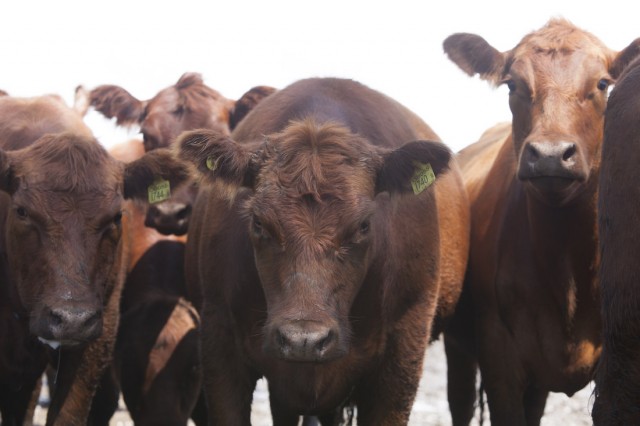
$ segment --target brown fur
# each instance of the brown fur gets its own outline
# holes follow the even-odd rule
[[[205,85],[200,74],[194,73],[185,73],[176,84],[162,90],[150,100],[140,101],[125,90],[117,86],[109,85],[99,86],[88,93],[80,88],[76,93],[76,110],[86,110],[85,105],[89,104],[108,118],[116,117],[118,125],[139,125],[143,138],[144,149],[148,151],[158,148],[169,147],[178,135],[184,131],[195,129],[211,129],[227,134],[263,99],[276,90],[266,86],[254,87],[242,96],[237,102],[227,99],[215,90]],[[197,193],[197,184],[193,184],[159,205],[150,205],[145,223],[165,234],[183,235],[187,232],[191,209]]]
[[[422,361],[436,309],[444,311],[458,299],[464,266],[448,259],[466,260],[468,210],[456,164],[449,161],[449,152],[439,142],[408,142],[420,139],[438,139],[431,129],[412,113],[387,97],[350,80],[312,79],[299,82],[268,97],[240,123],[230,138],[216,132],[190,132],[180,138],[180,155],[194,164],[210,183],[204,186],[196,204],[186,256],[188,285],[204,289],[203,332],[203,364],[208,402],[214,422],[248,424],[251,397],[256,380],[263,375],[269,380],[272,413],[276,424],[297,424],[299,414],[317,414],[327,424],[334,424],[346,400],[357,405],[359,424],[406,424],[422,369]],[[415,170],[414,161],[431,163],[438,181],[416,197],[406,181]],[[455,229],[442,229],[440,200],[447,199]],[[296,332],[308,337],[308,347],[295,345]],[[207,161],[217,164],[214,171],[207,169]]]
[[[459,157],[471,205],[472,221],[470,258],[464,290],[454,323],[445,340],[449,365],[449,400],[455,425],[468,424],[473,411],[476,362],[480,367],[484,388],[487,392],[492,425],[534,425],[539,423],[549,391],[572,394],[588,383],[601,349],[599,294],[596,284],[597,242],[595,203],[607,86],[615,80],[618,64],[636,49],[637,40],[620,54],[608,49],[592,35],[563,20],[551,20],[545,27],[528,35],[512,50],[500,54],[476,35],[453,35],[445,41],[445,49],[450,58],[470,74],[478,73],[491,83],[506,83],[510,88],[511,126],[500,125],[486,132],[479,142],[461,151]],[[484,49],[472,51],[477,44],[485,45]]]
[[[120,295],[126,267],[126,234],[122,235],[120,221],[124,191],[128,197],[145,198],[147,193],[133,179],[149,182],[164,175],[162,170],[171,171],[178,179],[176,185],[185,175],[169,164],[172,157],[155,156],[147,163],[144,158],[129,166],[124,166],[109,156],[95,139],[89,137],[81,132],[44,136],[26,148],[15,151],[0,151],[1,189],[11,196],[4,228],[11,283],[16,289],[18,307],[26,311],[31,333],[48,340],[60,341],[58,382],[49,412],[47,424],[73,425],[86,423],[92,398],[103,370],[111,358],[118,324]]]
[[[640,197],[637,183],[638,145],[640,141],[640,103],[637,95],[640,91],[640,60],[636,60],[623,74],[610,95],[605,118],[604,140],[602,154],[598,207],[601,259],[599,274],[602,295],[603,347],[595,378],[595,400],[592,414],[595,425],[621,425],[640,424],[640,409],[638,403],[640,392],[640,299],[637,286],[638,268],[637,258],[639,238],[638,234],[637,201]]]

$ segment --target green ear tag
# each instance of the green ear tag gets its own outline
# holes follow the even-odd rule
[[[415,162],[416,169],[412,178],[411,179],[411,185],[413,189],[414,194],[417,195],[424,191],[428,187],[433,183],[436,179],[435,175],[431,166],[429,163],[424,164],[422,163]]]
[[[158,203],[167,199],[171,197],[170,188],[170,183],[168,180],[158,179],[152,184],[148,188],[148,199],[150,204]]]
[[[214,171],[217,169],[219,160],[220,158],[215,159],[211,156],[208,156],[206,160],[206,165],[209,170]]]

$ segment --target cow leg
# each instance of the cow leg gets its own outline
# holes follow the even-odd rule
[[[478,335],[479,351],[479,363],[483,384],[487,397],[490,412],[491,426],[526,426],[523,400],[524,395],[526,375],[519,361],[517,352],[512,344],[512,338],[499,319],[487,321],[481,321],[479,329],[486,331]]]
[[[289,410],[285,404],[280,403],[277,399],[270,395],[270,403],[271,413],[273,421],[273,426],[296,426],[299,424],[299,420],[300,416],[296,413]]]
[[[13,391],[0,391],[0,418],[2,426],[12,426],[10,425],[20,426],[32,424],[33,415],[35,410],[34,397],[37,404],[37,397],[35,391],[41,389],[37,381],[32,384],[24,384],[19,390]]]
[[[104,374],[96,391],[91,407],[88,424],[92,426],[108,426],[111,418],[117,409],[120,395],[120,389],[115,374],[113,364]]]
[[[477,360],[473,353],[461,342],[457,338],[450,335],[445,332],[444,339],[444,343],[447,362],[447,384],[448,398],[452,421],[453,426],[465,426],[469,424],[474,414],[474,407],[476,400],[476,388]]]
[[[225,308],[219,309],[205,303],[202,315],[202,352],[203,386],[206,396],[209,420],[209,425],[242,426],[249,426],[253,394],[259,375],[250,369],[236,349],[236,342],[233,330],[229,325],[227,318],[221,317],[221,312],[225,312]]]
[[[541,417],[543,416],[546,404],[547,397],[549,392],[542,390],[533,386],[529,386],[526,390],[524,396],[524,406],[527,426],[536,426],[540,425]]]
[[[354,392],[353,398],[357,407],[357,423],[364,425],[406,425],[413,405],[423,368],[423,361],[431,326],[435,305],[430,307],[425,304],[419,304],[410,308],[397,323],[397,328],[403,332],[391,332],[388,337],[386,355],[377,369],[371,372],[370,378],[357,386]]]
[[[196,426],[206,426],[208,423],[207,409],[205,395],[203,390],[201,390],[198,399],[190,416]]]

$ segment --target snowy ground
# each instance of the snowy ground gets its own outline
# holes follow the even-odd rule
[[[438,341],[429,347],[425,361],[425,367],[423,376],[409,424],[413,426],[446,426],[451,424],[446,397],[446,364],[442,342]],[[586,426],[592,424],[590,415],[592,384],[570,398],[563,394],[551,394],[547,402],[545,414],[542,420],[542,426]],[[258,384],[254,397],[254,404],[252,414],[252,425],[257,426],[271,426],[271,421],[268,400],[268,395],[265,382],[261,380]],[[123,406],[112,419],[111,426],[132,426],[133,422],[129,418],[125,408]],[[45,409],[39,406],[36,412],[35,425],[44,425]],[[488,408],[485,412],[485,425],[489,425]],[[477,415],[472,424],[477,426]]]

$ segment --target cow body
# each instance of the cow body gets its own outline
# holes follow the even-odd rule
[[[602,295],[603,348],[596,374],[595,400],[592,414],[595,425],[627,425],[640,423],[640,413],[638,409],[640,353],[640,299],[637,288],[639,240],[636,212],[639,198],[636,168],[640,138],[640,104],[637,97],[640,92],[640,61],[636,60],[625,72],[617,83],[610,96],[605,117],[604,141],[603,145],[598,206],[601,259],[599,278]]]
[[[275,424],[297,424],[299,414],[318,415],[324,424],[336,424],[345,404],[356,404],[361,424],[406,424],[422,370],[422,361],[435,312],[450,313],[458,297],[466,259],[468,228],[468,208],[454,161],[448,174],[449,154],[439,142],[404,143],[419,139],[438,139],[431,129],[412,113],[394,101],[355,82],[335,79],[312,79],[299,82],[267,98],[251,112],[232,134],[235,143],[222,134],[195,131],[181,137],[181,156],[193,162],[213,183],[202,188],[195,205],[187,251],[187,276],[204,290],[203,327],[203,368],[208,405],[216,424],[249,424],[251,396],[258,377],[267,377]],[[416,166],[414,162],[429,162],[438,176],[435,184],[416,195],[407,191]],[[441,215],[444,208],[450,208],[448,220]],[[460,225],[446,230],[450,220]]]
[[[2,186],[3,246],[6,254],[8,285],[11,291],[13,308],[27,321],[29,334],[56,348],[57,383],[48,414],[47,424],[86,424],[94,392],[104,369],[111,359],[117,329],[120,295],[126,268],[126,241],[121,232],[122,202],[125,197],[146,198],[146,189],[157,178],[164,176],[159,164],[165,164],[174,184],[185,179],[187,174],[179,171],[182,166],[170,167],[171,157],[164,151],[125,166],[111,158],[83,126],[78,115],[79,130],[66,128],[66,133],[47,134],[15,151],[0,150],[0,170]],[[57,120],[64,115],[60,110],[55,116]],[[12,125],[19,123],[13,118]]]
[[[472,211],[471,249],[464,293],[457,311],[456,326],[445,338],[449,367],[449,396],[454,424],[468,424],[473,411],[476,355],[488,399],[492,424],[501,425],[539,424],[549,391],[572,394],[586,385],[591,377],[601,349],[600,301],[596,278],[597,258],[596,201],[600,148],[607,89],[637,50],[637,42],[621,53],[611,51],[591,35],[562,20],[553,20],[547,26],[527,36],[511,51],[500,53],[478,36],[458,33],[445,41],[445,50],[451,59],[470,74],[479,73],[484,79],[508,85],[513,121],[490,129],[477,143],[461,151],[459,157]]]

